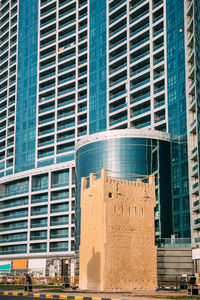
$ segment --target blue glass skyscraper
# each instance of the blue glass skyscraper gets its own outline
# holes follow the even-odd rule
[[[76,200],[76,170],[75,147],[80,139],[86,141],[89,136],[113,130],[125,130],[134,129],[134,139],[139,135],[146,136],[150,132],[152,144],[159,139],[159,135],[171,134],[171,144],[167,146],[170,153],[171,181],[168,185],[170,198],[162,200],[157,187],[157,236],[161,236],[163,218],[158,218],[160,201],[169,201],[168,210],[171,206],[170,229],[167,235],[176,234],[180,237],[190,237],[190,229],[196,227],[193,241],[200,242],[198,214],[199,198],[198,138],[193,135],[198,135],[198,99],[199,41],[197,24],[199,19],[199,1],[195,0],[36,0],[0,0],[0,143],[0,221],[1,229],[0,254],[3,259],[7,259],[43,257],[48,262],[49,257],[56,256],[60,260],[67,259],[70,264],[78,247],[76,243],[79,234],[76,230],[77,218],[80,214]],[[48,267],[49,274],[56,271],[54,267]],[[190,213],[195,211],[196,216],[193,220],[193,213],[190,221]],[[162,180],[157,175],[158,187]],[[157,169],[155,174],[163,174]],[[154,145],[158,151],[159,143]]]

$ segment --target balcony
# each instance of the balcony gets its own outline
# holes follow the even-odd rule
[[[11,243],[16,242],[27,241],[27,236],[22,237],[18,236],[18,237],[11,238],[7,237],[3,237],[3,239],[0,239],[0,243]]]
[[[39,223],[33,223],[31,224],[31,228],[36,228],[43,227],[47,227],[47,222],[43,222]]]
[[[131,118],[132,118],[145,113],[150,112],[150,107],[146,107],[148,108],[142,109],[140,110],[131,114]]]
[[[163,15],[161,15],[157,17],[153,20],[153,23],[155,23],[160,20],[163,19]]]
[[[195,154],[193,153],[197,152],[197,147],[196,147],[192,149],[191,154]]]
[[[120,14],[120,15],[113,19],[109,22],[109,25],[113,24],[115,22],[120,19],[128,13],[125,11],[124,12]]]
[[[24,213],[18,213],[11,215],[5,215],[2,217],[0,217],[0,221],[10,219],[23,218],[28,216],[28,212]]]
[[[50,35],[48,34],[55,33],[56,32],[56,28],[53,28],[53,29],[43,33],[41,32],[40,38],[45,38],[43,37]]]
[[[149,11],[146,11],[140,14],[140,15],[135,18],[133,18],[130,22],[130,24],[133,24],[134,23],[144,16],[148,14],[146,13],[149,13]]]
[[[154,121],[154,123],[157,123],[162,121],[165,120],[165,116],[158,116]]]
[[[52,1],[53,0],[47,0],[45,1],[41,1],[41,7]]]
[[[164,32],[163,28],[159,29],[161,30],[156,31],[153,35],[153,37],[155,37]]]
[[[31,216],[44,215],[48,213],[47,209],[43,210],[41,210],[33,211],[31,212]]]
[[[110,33],[110,37],[111,37],[118,33],[124,29],[125,29],[127,25],[123,25],[123,26]]]
[[[140,32],[144,30],[149,27],[149,23],[147,24],[135,31],[130,34],[130,38],[134,36]]]
[[[41,28],[46,26],[47,25],[56,21],[56,18],[51,18],[51,19],[43,23],[42,22],[40,26]]]
[[[20,225],[12,225],[8,226],[2,225],[2,229],[1,227],[0,230],[1,232],[5,231],[9,231],[18,230],[27,229],[28,227],[28,225],[26,224],[22,224]]]
[[[162,62],[164,62],[164,57],[160,57],[162,58],[158,58],[154,60],[154,65],[156,65]]]
[[[113,57],[111,57],[109,58],[109,62],[111,62],[120,57],[126,54],[128,52],[126,51],[127,50],[123,51]]]
[[[50,252],[63,252],[64,250],[64,252],[68,251],[68,247],[63,247],[65,248],[59,247],[50,247]]]
[[[136,71],[133,72],[129,75],[132,77],[141,73],[145,71],[146,70],[150,69],[150,65],[149,64],[146,66],[141,68]]]
[[[195,119],[191,122],[190,127],[191,129],[195,124],[196,126],[196,119]]]
[[[136,129],[139,129],[150,126],[151,124],[151,122],[149,121],[147,122],[145,122],[141,124],[135,126]]]
[[[161,1],[157,3],[153,6],[153,10],[160,6],[162,3],[163,5],[163,0],[161,0]]]
[[[197,182],[191,186],[193,187],[191,188],[196,189],[199,185],[199,183]],[[199,218],[199,220],[200,220],[200,219]]]
[[[60,35],[59,37],[59,41],[72,35],[75,35],[76,33],[75,29],[74,31],[72,31],[66,34],[61,35],[63,36]]]
[[[48,89],[48,90],[54,87],[55,87],[55,83],[47,85],[46,86],[40,87],[39,92],[43,91]]]
[[[122,104],[110,109],[110,113],[111,113],[124,108],[127,107],[127,103],[124,103]]]
[[[47,235],[36,235],[34,236],[30,236],[30,240],[46,240],[47,239]]]
[[[50,226],[54,226],[67,225],[68,223],[68,219],[64,220],[58,221],[52,221],[50,222]]]
[[[127,67],[127,63],[125,63],[123,64],[118,67],[114,69],[109,72],[110,75],[126,67]]]
[[[124,38],[117,42],[113,44],[108,48],[111,49],[112,49],[117,46],[125,42],[127,39],[125,36]]]
[[[149,41],[149,37],[147,38],[146,38],[142,40],[139,42],[138,42],[132,46],[130,47],[130,51],[131,51],[136,48],[143,44],[148,42]]]
[[[132,86],[131,87],[131,91],[138,88],[138,87],[146,85],[146,84],[150,83],[150,79],[146,79],[148,80],[145,80],[139,83]]]
[[[68,234],[51,234],[50,237],[50,239],[63,239],[68,238]]]
[[[47,252],[47,249],[45,248],[37,248],[35,249],[30,249],[30,253],[42,253]]]
[[[112,126],[125,121],[127,120],[127,116],[123,116],[125,117],[122,117],[118,119],[112,121],[111,120],[109,125]]]
[[[57,131],[58,130],[62,130],[67,128],[74,127],[75,126],[75,122],[73,122],[66,124],[62,125],[58,125]]]
[[[165,105],[165,101],[160,101],[162,102],[157,103],[154,105],[154,109],[158,108],[164,105]]]
[[[127,93],[127,90],[123,90],[123,91],[117,93],[109,97],[111,98],[108,99],[112,100]]]
[[[118,7],[120,7],[124,2],[125,4],[126,0],[123,0],[121,1],[114,6],[109,9],[109,11],[110,13]]]
[[[62,206],[64,207],[56,208],[51,208],[51,213],[54,213],[65,212],[69,210],[69,207],[67,206]]]
[[[46,15],[55,10],[56,10],[56,7],[53,7],[45,11],[42,10],[40,16],[42,17]]]
[[[165,86],[155,89],[154,90],[154,94],[160,93],[161,92],[165,90]]]
[[[137,61],[146,56],[150,54],[150,51],[146,51],[146,52],[140,55],[139,55],[136,57],[132,59],[131,58],[130,64],[131,64]]]
[[[5,255],[12,254],[10,255],[17,254],[22,254],[27,253],[27,250],[25,249],[9,249],[7,250],[0,250],[0,255]]]
[[[40,70],[50,67],[50,66],[55,65],[55,61],[48,63],[44,65],[41,65],[40,63]]]
[[[130,4],[130,9],[131,11],[135,9],[136,8],[137,8],[142,4],[144,3],[144,0],[140,0],[142,1],[137,2],[137,4],[131,6]]]
[[[157,74],[154,75],[154,80],[155,80],[163,76],[164,76],[165,73],[163,72],[165,71],[161,72]]]

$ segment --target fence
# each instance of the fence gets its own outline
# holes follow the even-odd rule
[[[70,277],[58,276],[52,277],[48,276],[44,277],[41,276],[37,277],[31,277],[32,279],[32,283],[35,285],[61,285],[65,283],[69,283],[69,285],[77,285],[79,281],[79,276],[68,276]],[[26,281],[26,276],[8,276],[0,275],[0,284],[24,284]]]

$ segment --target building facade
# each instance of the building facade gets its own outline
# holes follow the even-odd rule
[[[189,173],[190,179],[190,205],[192,244],[194,246],[199,245],[200,239],[200,220],[199,207],[200,209],[199,200],[199,115],[200,87],[199,89],[200,79],[199,75],[200,69],[200,44],[199,33],[200,11],[200,2],[195,0],[196,1],[185,1],[185,40],[186,38],[185,47],[185,51],[187,52],[186,59],[186,80],[187,84],[186,88],[187,98],[187,113],[188,135],[187,134],[188,142]]]
[[[128,129],[122,130],[115,130],[94,134],[86,138],[79,141],[76,148],[76,163],[77,185],[77,221],[80,221],[80,190],[82,177],[87,177],[92,173],[98,173],[105,167],[108,171],[108,175],[112,177],[128,180],[133,180],[154,174],[156,183],[155,188],[156,196],[155,219],[155,234],[156,238],[163,238],[170,237],[172,232],[172,208],[171,185],[171,161],[170,150],[171,144],[170,135],[166,133],[156,131]],[[77,232],[79,237],[80,228],[79,222],[77,222]]]
[[[190,220],[187,142],[191,145],[187,131],[186,113],[192,110],[186,106],[190,92],[185,79],[192,75],[186,69],[192,58],[184,46],[187,37],[186,30],[194,27],[184,27],[184,22],[191,14],[191,8],[185,5],[185,18],[183,0],[39,0],[0,0],[0,161],[1,233],[0,254],[3,259],[25,254],[30,256],[55,254],[61,257],[74,254],[75,242],[79,237],[75,227],[76,220],[75,179],[75,146],[78,140],[92,134],[115,129],[119,130],[133,128],[139,132],[145,130],[166,132],[172,134],[171,161],[172,170],[171,175],[172,181],[171,196],[172,214],[172,233],[182,237],[190,237]],[[189,149],[189,174],[193,176],[190,169],[192,149]],[[19,230],[19,236],[12,236],[15,227]],[[191,24],[198,22],[198,13],[196,13]],[[200,4],[192,0],[191,7]],[[192,156],[198,157],[196,151]],[[38,226],[32,227],[34,223]]]

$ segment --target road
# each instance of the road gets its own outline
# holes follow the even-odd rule
[[[47,300],[47,298],[36,297],[16,296],[12,296],[0,295],[0,300],[29,300],[34,299],[32,300],[38,299],[43,300]],[[137,296],[133,297],[135,296],[131,296],[127,299],[127,297],[122,298],[120,299],[124,299],[131,300],[131,299],[136,300],[144,300],[153,299],[150,297]],[[168,298],[163,297],[161,298],[156,298],[156,300],[161,300],[166,299]],[[53,299],[59,299],[57,298],[50,298]],[[181,296],[180,299],[181,300]]]
[[[46,300],[47,298],[36,297],[32,298],[34,297],[19,296],[10,296],[0,295],[0,300],[15,300],[13,299],[20,300],[28,300],[35,299]]]

